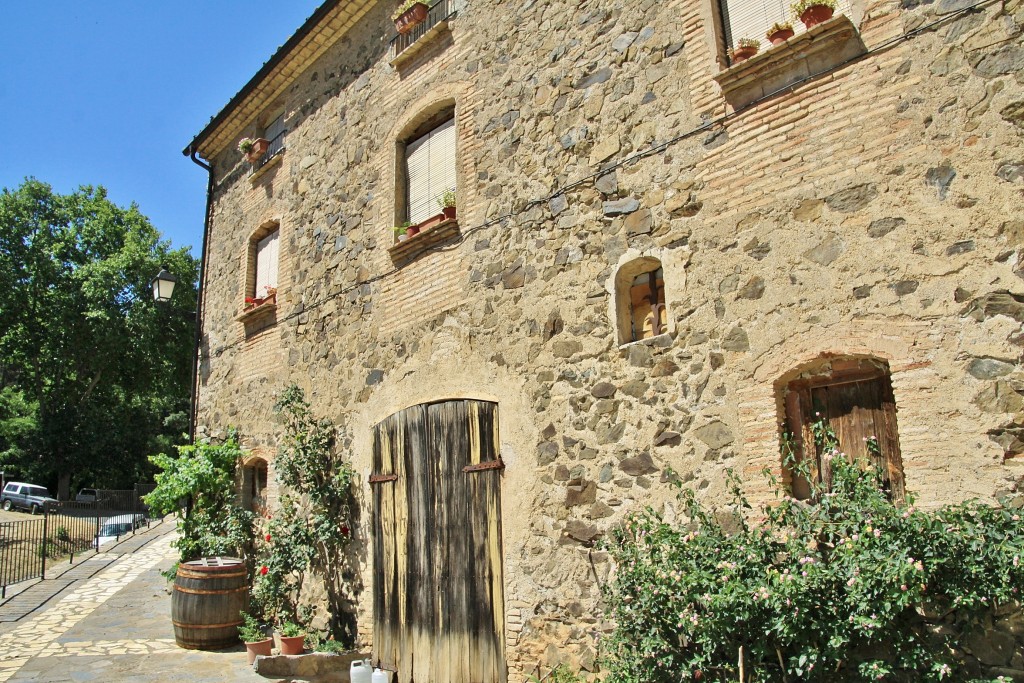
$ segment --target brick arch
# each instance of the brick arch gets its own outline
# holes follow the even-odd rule
[[[768,482],[760,475],[765,469],[784,482],[788,477],[782,470],[780,456],[780,426],[785,409],[777,388],[816,365],[843,358],[848,359],[871,358],[888,364],[893,391],[901,412],[900,422],[905,430],[919,419],[923,395],[918,388],[927,376],[937,380],[932,364],[937,350],[935,340],[924,333],[930,328],[927,324],[905,321],[854,320],[816,327],[788,335],[784,341],[770,341],[758,351],[756,340],[752,338],[751,357],[738,367],[740,381],[738,418],[747,456],[742,476],[749,482],[760,482],[750,487],[753,498],[768,495]],[[901,445],[904,461],[922,456],[922,444],[912,441]]]
[[[460,220],[469,220],[469,214],[474,204],[476,192],[472,179],[477,175],[472,150],[476,145],[472,121],[473,104],[471,85],[462,81],[432,87],[428,93],[411,102],[400,104],[405,113],[395,122],[387,136],[393,143],[386,187],[393,188],[393,200],[388,224],[381,227],[385,233],[385,244],[391,237],[391,228],[402,221],[405,207],[404,162],[406,144],[424,123],[446,109],[452,109],[456,127],[456,180]]]

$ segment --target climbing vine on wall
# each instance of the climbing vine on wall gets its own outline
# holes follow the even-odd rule
[[[314,416],[302,390],[292,385],[282,393],[274,408],[284,417],[284,436],[273,468],[281,488],[279,503],[258,542],[258,554],[253,592],[254,604],[262,619],[300,622],[308,625],[315,608],[301,603],[303,591],[314,576],[323,583],[328,596],[331,630],[338,631],[339,610],[346,591],[344,583],[345,550],[351,539],[352,481],[355,473],[350,463],[339,454],[337,428],[328,420]]]

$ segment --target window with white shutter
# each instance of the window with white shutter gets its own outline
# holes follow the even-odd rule
[[[258,241],[256,247],[256,262],[254,295],[261,298],[267,296],[268,288],[277,289],[278,283],[279,230],[275,230]]]
[[[454,119],[450,119],[407,144],[405,158],[407,186],[406,204],[408,221],[415,225],[441,212],[436,200],[447,190],[454,190],[456,186],[456,140]]]
[[[762,51],[772,46],[766,37],[767,30],[775,23],[790,22],[798,35],[806,30],[797,17],[793,17],[790,8],[793,0],[721,0],[722,20],[727,47],[736,48],[739,40],[745,38],[760,40]],[[851,15],[851,0],[838,0],[838,7],[835,11],[835,15],[844,14]]]

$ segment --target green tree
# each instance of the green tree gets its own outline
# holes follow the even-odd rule
[[[186,248],[173,250],[135,205],[123,209],[108,200],[104,188],[83,187],[67,196],[55,193],[49,185],[29,178],[19,188],[0,192],[0,290],[0,306],[0,468],[37,482],[57,485],[60,495],[67,496],[73,481],[111,487],[128,487],[149,469],[145,454],[167,449],[187,426],[194,327],[190,312],[195,310],[198,264]],[[170,306],[155,306],[149,291],[149,281],[165,262],[180,281]]]

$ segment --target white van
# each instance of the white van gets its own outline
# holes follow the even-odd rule
[[[137,513],[135,514],[128,514],[111,517],[104,521],[100,527],[99,532],[94,540],[93,547],[98,548],[102,545],[116,541],[122,537],[141,527],[145,524],[145,515]]]

